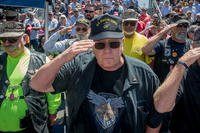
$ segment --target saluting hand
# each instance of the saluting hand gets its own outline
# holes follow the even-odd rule
[[[87,39],[88,40],[82,40],[74,42],[69,48],[65,50],[63,54],[65,54],[67,62],[68,60],[72,60],[74,57],[83,52],[86,52],[88,49],[93,47],[95,43],[93,42],[95,41],[91,40]]]
[[[196,48],[190,50],[182,56],[179,60],[180,61],[184,62],[187,66],[189,66],[195,62],[196,60],[200,59],[200,47]]]
[[[62,36],[63,35],[72,31],[72,26],[68,26],[70,27],[66,27],[60,30],[59,32]]]

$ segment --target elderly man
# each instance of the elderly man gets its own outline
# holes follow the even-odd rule
[[[0,132],[20,132],[24,133],[31,132],[36,132],[40,133],[43,132],[48,133],[47,121],[49,112],[52,125],[55,121],[57,109],[60,104],[60,94],[52,95],[38,92],[35,91],[30,88],[29,83],[31,77],[38,68],[46,62],[46,56],[37,53],[31,52],[24,46],[29,40],[28,35],[24,33],[22,25],[16,22],[11,22],[7,21],[7,22],[3,24],[3,31],[0,35],[0,39],[2,47],[5,52],[0,55]]]
[[[138,25],[138,16],[137,12],[136,12],[132,9],[128,9],[128,10],[124,12],[122,17],[123,19],[123,25],[124,39],[124,54],[134,58],[136,58],[143,61],[148,64],[152,61],[150,59],[149,57],[144,55],[142,51],[142,47],[146,44],[148,40],[145,36],[141,34],[136,32],[136,29]]]
[[[166,27],[161,31],[151,38],[149,40],[146,45],[142,48],[143,53],[147,55],[155,55],[154,70],[154,71],[157,75],[162,83],[171,69],[172,70],[173,67],[181,56],[190,49],[189,42],[188,44],[186,40],[187,38],[187,30],[189,26],[189,22],[178,15],[175,15],[173,19],[172,17],[172,21],[173,23]],[[164,40],[161,38],[166,35],[169,32],[171,32],[171,37],[168,38]]]
[[[67,33],[71,31],[72,27],[71,26],[60,30],[52,35],[44,44],[43,47],[45,51],[45,52],[52,53],[62,52],[75,42],[81,40],[83,40],[88,39],[90,32],[90,24],[89,20],[88,20],[84,18],[80,18],[82,19],[78,19],[75,25],[75,29],[77,33],[76,34],[76,38],[72,39],[67,39],[60,41],[56,42],[61,36],[66,34]]]
[[[155,91],[154,98],[155,106],[158,112],[162,113],[172,111],[172,117],[171,124],[170,128],[172,133],[198,133],[200,130],[200,113],[199,115],[200,109],[200,99],[199,101],[200,93],[200,27],[199,27],[195,30],[194,35],[193,48],[180,58],[179,60],[170,74],[156,92]]]
[[[116,16],[105,14],[92,20],[91,25],[91,29],[90,40],[85,40],[77,41],[62,53],[49,63],[43,66],[32,78],[31,85],[35,90],[42,91],[51,91],[60,92],[64,90],[67,91],[68,112],[69,112],[68,124],[70,133],[106,132],[113,133],[123,133],[132,132],[137,133],[152,132],[158,132],[161,121],[160,115],[155,112],[152,100],[152,96],[159,83],[159,81],[155,75],[148,66],[144,63],[126,56],[122,55],[123,43],[122,20]],[[52,86],[56,89],[44,89]]]

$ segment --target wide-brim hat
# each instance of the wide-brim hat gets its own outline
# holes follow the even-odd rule
[[[3,22],[2,26],[1,24],[2,27],[0,29],[1,29],[0,34],[0,38],[7,38],[18,37],[22,35],[25,31],[24,27],[23,29],[23,24],[18,22],[12,21],[6,21],[8,22]]]

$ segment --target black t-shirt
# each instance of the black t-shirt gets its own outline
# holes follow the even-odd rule
[[[123,98],[121,97],[123,90],[123,85],[125,77],[124,78],[125,72],[125,66],[123,66],[119,69],[115,71],[111,72],[112,71],[106,71],[97,65],[96,68],[91,88],[90,87],[89,93],[84,101],[80,107],[77,118],[76,122],[78,122],[84,124],[84,132],[105,133],[125,133],[130,131],[130,126],[127,121],[128,119],[126,115],[125,110],[126,110],[123,102]]]
[[[163,40],[158,42],[156,46],[155,47],[156,54],[155,56],[155,60],[154,71],[157,75],[161,83],[163,82],[170,70],[170,68],[174,68],[173,67],[177,62],[180,57],[186,52],[188,51],[189,47],[186,43],[179,43],[173,40],[171,39],[173,38],[169,38],[167,41]]]
[[[172,133],[199,133],[200,131],[200,66],[196,63],[189,68],[189,69],[181,84],[181,87],[180,87],[177,99],[179,99],[172,113],[172,117],[170,129],[171,129]]]

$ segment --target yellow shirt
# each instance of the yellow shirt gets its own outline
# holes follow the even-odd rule
[[[146,44],[148,40],[145,36],[140,34],[136,32],[135,32],[133,36],[129,38],[126,38],[125,36],[124,40],[123,53],[128,56],[139,59],[139,60],[143,61],[148,64],[152,62],[150,61],[152,61],[150,57],[143,54],[142,49],[143,46],[146,45]]]

